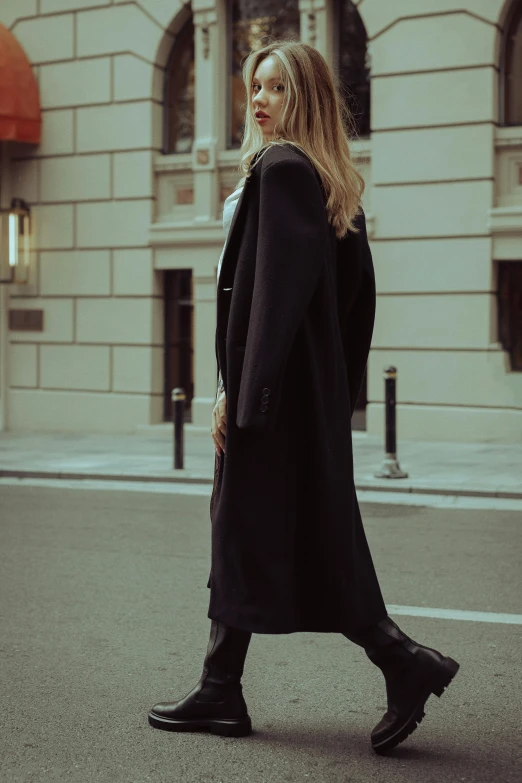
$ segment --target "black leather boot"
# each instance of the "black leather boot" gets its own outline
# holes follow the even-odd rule
[[[210,637],[202,675],[198,683],[190,693],[179,701],[158,703],[151,708],[148,715],[149,724],[156,728],[172,731],[210,731],[214,734],[239,737],[249,735],[252,730],[251,721],[243,695],[241,681],[246,656],[252,633],[227,626],[212,619],[211,624]]]
[[[381,669],[385,678],[387,695],[388,710],[371,733],[372,748],[378,753],[383,753],[395,747],[409,736],[419,725],[425,714],[424,709],[426,701],[432,693],[440,697],[459,669],[459,664],[450,657],[444,657],[440,652],[419,644],[406,635],[390,617],[386,618],[365,631],[354,634],[343,634],[346,638],[363,647],[369,659]]]

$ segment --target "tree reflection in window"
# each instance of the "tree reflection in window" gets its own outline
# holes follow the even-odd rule
[[[300,18],[298,0],[237,0],[228,0],[228,17],[231,22],[228,26],[229,34],[229,61],[231,68],[229,107],[230,128],[228,135],[228,148],[240,148],[244,128],[244,120],[247,98],[242,78],[242,66],[245,58],[251,51],[262,47],[274,39],[284,38],[298,40],[300,35]]]
[[[354,118],[357,134],[362,137],[368,137],[370,133],[370,87],[371,65],[367,34],[364,24],[356,7],[351,0],[335,0],[334,12],[335,20],[334,58],[339,79],[341,95],[347,104]]]
[[[504,125],[522,125],[522,4],[521,0],[513,3],[513,10],[508,18],[504,34],[503,51],[503,66],[502,71],[504,91]]]
[[[194,26],[191,16],[181,29],[176,37],[166,70],[165,99],[164,107],[165,116],[164,153],[184,153],[191,152],[194,136],[195,117],[194,102],[194,89],[195,81]]]

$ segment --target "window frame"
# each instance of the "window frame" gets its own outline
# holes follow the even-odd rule
[[[162,149],[161,151],[163,155],[176,155],[191,154],[186,151],[178,152],[169,149],[169,133],[171,126],[171,117],[169,104],[168,104],[171,81],[172,67],[178,53],[178,39],[182,37],[187,26],[191,25],[194,31],[194,60],[195,56],[196,40],[195,42],[196,28],[194,21],[194,17],[189,8],[189,11],[180,25],[169,53],[164,73],[163,86],[163,116],[162,139]],[[196,129],[194,125],[192,144],[193,147],[196,135]],[[196,96],[194,100],[194,106],[196,103]]]
[[[337,78],[341,83],[339,66],[340,60],[340,27],[341,5],[348,0],[333,0],[332,5],[333,23],[332,27],[333,31],[332,51],[333,57],[333,66]],[[370,139],[372,131],[371,122],[372,118],[371,113],[372,68],[370,64],[369,75],[369,89],[368,122],[368,132],[364,134],[358,132],[358,139],[365,140]],[[361,23],[366,33],[366,50],[367,56],[370,49],[370,42],[366,26],[356,4],[352,0],[352,4],[356,12],[359,16]],[[346,101],[345,95],[341,93],[342,100]],[[354,121],[358,124],[354,116]]]
[[[505,21],[502,32],[499,74],[499,96],[500,100],[499,125],[505,127],[522,127],[522,122],[509,122],[507,118],[509,113],[509,92],[507,86],[507,63],[509,52],[509,42],[510,34],[514,26],[522,25],[522,3],[518,0],[513,0]]]

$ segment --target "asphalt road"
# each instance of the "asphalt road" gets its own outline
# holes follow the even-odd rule
[[[431,783],[452,782],[509,783],[522,780],[522,687],[520,683],[522,626],[420,617],[395,617],[406,633],[458,660],[462,669],[441,699],[430,698],[422,726],[389,757],[378,757],[370,748],[369,733],[386,709],[384,679],[360,649],[338,634],[253,635],[242,682],[255,733],[241,739],[157,731],[147,724],[147,711],[153,703],[183,697],[200,678],[209,632],[207,579],[210,566],[208,496],[197,496],[25,486],[0,486],[0,780],[4,783],[91,783],[277,783],[300,781],[319,783]],[[522,514],[515,511],[455,510],[396,505],[361,504],[365,526],[387,604],[521,614]]]

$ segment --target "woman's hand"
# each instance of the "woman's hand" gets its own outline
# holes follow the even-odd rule
[[[226,395],[224,389],[218,395],[212,414],[212,435],[216,448],[216,452],[218,456],[225,451],[226,421]]]

